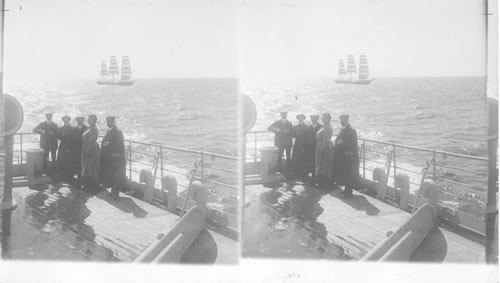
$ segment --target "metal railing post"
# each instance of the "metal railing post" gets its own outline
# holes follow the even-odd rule
[[[23,164],[23,133],[21,133],[19,134],[20,142],[20,164]]]
[[[366,140],[364,138],[363,141],[363,178],[366,178],[365,174],[366,172],[366,142],[365,144]]]
[[[433,150],[433,181],[436,182],[436,152],[437,151]]]
[[[204,182],[204,166],[205,168],[204,159],[204,153],[202,150],[201,155],[201,174],[200,172],[201,176],[201,181]]]
[[[163,180],[164,174],[163,169],[164,171],[163,162],[163,146],[160,145],[160,152],[159,156],[160,160],[160,171],[161,181]]]
[[[393,178],[395,182],[396,172],[396,165],[397,167],[396,160],[396,146],[397,145],[393,144]]]
[[[132,143],[130,139],[129,141],[129,146],[128,144],[129,150],[129,180],[132,181]]]
[[[254,166],[256,166],[257,162],[257,134],[258,133],[254,132],[254,159]],[[244,154],[246,155],[246,153]],[[245,157],[246,160],[246,156]]]

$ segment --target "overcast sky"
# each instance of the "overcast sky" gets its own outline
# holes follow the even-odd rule
[[[328,77],[337,76],[338,60],[342,59],[346,60],[348,54],[355,55],[357,65],[361,54],[367,54],[372,76],[481,76],[486,74],[486,31],[483,0],[329,0],[321,1],[299,0],[243,0],[240,10],[239,42],[240,73],[242,77],[276,77],[313,76]]]
[[[21,76],[35,78],[39,77],[55,79],[68,77],[83,78],[98,78],[101,60],[105,59],[108,63],[111,55],[121,56],[126,55],[130,56],[133,75],[139,77],[235,77],[237,70],[237,48],[236,33],[237,23],[236,2],[229,0],[54,0],[47,1],[34,0],[8,0],[5,7],[11,11],[7,12],[5,26],[5,78]]]
[[[99,76],[100,61],[104,59],[109,62],[109,56],[130,55],[133,77],[236,77],[239,69],[239,77],[281,77],[312,76],[327,77],[336,76],[339,59],[346,59],[348,54],[354,54],[358,64],[360,54],[367,54],[372,76],[485,76],[485,60],[486,32],[483,0],[240,0],[53,0],[49,1],[29,0],[8,0],[5,28],[5,77],[49,78],[53,79],[70,77],[95,78]]]

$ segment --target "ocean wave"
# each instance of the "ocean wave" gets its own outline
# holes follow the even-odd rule
[[[23,129],[30,132],[35,125],[45,119],[44,114],[48,111],[54,111],[54,120],[60,124],[60,117],[67,114],[72,117],[82,114],[87,115],[91,113],[98,115],[98,128],[104,132],[107,128],[104,117],[113,114],[119,117],[117,123],[124,133],[126,138],[141,141],[154,141],[159,144],[166,144],[176,147],[187,147],[191,146],[208,151],[219,151],[224,152],[227,148],[215,148],[222,146],[227,146],[226,140],[237,141],[237,112],[235,91],[237,87],[237,80],[230,80],[208,79],[204,80],[192,79],[159,79],[151,80],[145,79],[131,88],[104,87],[96,86],[94,81],[88,80],[80,80],[43,83],[31,83],[7,84],[4,88],[15,94],[23,106],[25,114]],[[212,131],[220,131],[220,137]],[[220,139],[224,143],[218,143],[216,139]]]
[[[431,112],[424,112],[426,111],[418,113],[415,116],[415,118],[419,120],[426,119],[432,119],[438,117],[443,117],[447,116],[443,113]]]
[[[358,129],[358,136],[362,137],[366,139],[377,140],[381,140],[385,135],[382,131],[378,131],[374,129],[370,129],[367,131],[363,131],[365,130],[359,131]]]
[[[444,151],[465,155],[474,156],[486,156],[488,152],[486,147],[483,146],[482,148],[478,147],[455,146],[448,146],[441,149]]]

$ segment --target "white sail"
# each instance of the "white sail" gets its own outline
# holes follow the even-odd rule
[[[360,56],[359,71],[359,78],[360,80],[364,80],[368,79],[369,75],[369,72],[367,59],[366,55],[362,55]]]
[[[108,72],[106,64],[104,60],[101,63],[101,68],[100,73],[102,77],[104,77],[108,75]]]
[[[341,77],[346,74],[346,72],[343,60],[342,59],[339,61],[338,74]]]
[[[130,61],[128,56],[124,56],[122,57],[121,74],[121,80],[128,80],[130,79],[132,74],[131,75]]]
[[[115,56],[111,56],[110,60],[109,73],[110,74],[113,76],[113,80],[114,80],[114,76],[115,74],[119,74],[118,66],[116,57]]]
[[[351,82],[352,80],[352,74],[355,73],[356,73],[356,67],[354,57],[353,55],[348,55],[347,68],[347,72],[350,76]]]

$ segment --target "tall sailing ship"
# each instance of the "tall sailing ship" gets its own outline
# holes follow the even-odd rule
[[[369,79],[369,71],[367,59],[366,55],[361,55],[360,58],[358,78],[357,80],[353,80],[353,74],[356,74],[357,72],[354,56],[352,55],[348,55],[347,68],[344,67],[344,63],[342,59],[339,61],[339,65],[338,74],[339,78],[334,83],[341,84],[357,84],[366,85],[370,83],[375,79]],[[346,78],[346,74],[350,75]]]
[[[96,82],[99,85],[115,85],[128,86],[132,85],[135,81],[131,80],[132,72],[131,74],[130,60],[128,56],[123,56],[122,58],[121,73],[120,80],[116,81],[115,76],[120,74],[117,61],[116,56],[111,56],[110,60],[109,71],[104,60],[101,63],[101,69],[100,74],[103,79]],[[111,74],[111,80],[107,79]]]

